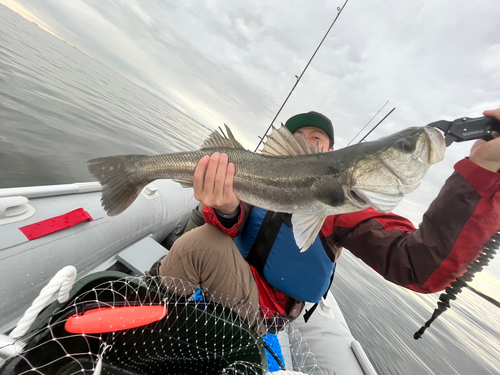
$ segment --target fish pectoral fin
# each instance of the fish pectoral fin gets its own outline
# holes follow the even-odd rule
[[[333,206],[337,206],[343,204],[345,200],[344,190],[340,181],[334,177],[326,175],[316,180],[313,184],[311,188],[314,197],[321,202],[328,205]]]
[[[245,148],[236,140],[229,127],[225,125],[227,136],[224,133],[219,127],[220,133],[217,131],[213,131],[203,144],[201,150],[211,149],[216,148],[229,148],[240,149],[245,150]]]
[[[296,243],[300,250],[302,252],[306,251],[312,244],[315,240],[327,216],[304,214],[293,214],[292,217],[293,232]]]

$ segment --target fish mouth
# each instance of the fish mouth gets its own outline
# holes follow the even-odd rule
[[[434,128],[430,127],[424,127],[424,130],[429,141],[428,145],[424,148],[418,159],[422,163],[431,165],[439,162],[443,160],[445,155],[446,147],[446,143],[444,138],[440,131]]]
[[[388,213],[394,209],[401,201],[404,197],[404,194],[400,193],[396,194],[391,194],[379,193],[364,189],[356,188],[350,191],[350,195],[354,202],[357,206],[362,208],[366,208],[370,206],[374,207],[378,211],[384,213]]]

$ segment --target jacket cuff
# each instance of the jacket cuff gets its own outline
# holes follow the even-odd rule
[[[455,164],[454,168],[456,172],[463,176],[481,196],[490,195],[495,193],[500,190],[500,173],[496,173],[481,167],[471,161],[467,157]]]
[[[219,229],[231,237],[234,238],[238,236],[238,231],[237,227],[241,222],[243,218],[243,208],[240,201],[240,212],[238,216],[238,220],[231,228],[227,228],[223,226],[213,208],[206,205],[203,210],[203,214],[206,222],[210,224]]]

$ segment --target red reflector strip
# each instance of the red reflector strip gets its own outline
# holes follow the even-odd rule
[[[86,220],[92,221],[93,220],[89,213],[82,208],[80,208],[59,216],[48,219],[32,224],[19,228],[29,240],[32,240],[55,232],[64,229],[68,228]]]
[[[65,322],[65,330],[70,333],[93,334],[113,332],[140,327],[160,320],[166,316],[168,309],[164,306],[155,305],[151,306],[131,306],[103,307],[87,311],[82,315],[73,315]]]

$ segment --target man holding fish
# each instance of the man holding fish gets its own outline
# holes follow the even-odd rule
[[[261,156],[245,152],[229,131],[228,138],[213,134],[198,153],[145,157],[134,155],[96,159],[89,168],[104,186],[103,204],[109,214],[118,214],[131,204],[144,185],[157,178],[171,178],[193,186],[195,196],[203,205],[203,218],[197,209],[192,216],[196,224],[207,223],[186,233],[175,242],[169,254],[154,266],[153,273],[186,281],[191,285],[182,293],[191,294],[198,286],[209,295],[215,293],[225,298],[225,305],[240,312],[245,318],[256,314],[260,317],[252,326],[259,334],[278,330],[283,321],[295,319],[303,310],[304,302],[318,302],[328,289],[336,261],[344,246],[388,280],[417,292],[430,293],[442,290],[464,272],[469,263],[479,255],[483,246],[500,227],[500,152],[500,140],[497,133],[491,141],[478,140],[472,147],[470,156],[458,162],[453,173],[427,211],[418,230],[408,220],[390,212],[404,196],[416,188],[430,165],[442,160],[445,148],[443,136],[434,128],[410,128],[379,140],[325,153],[317,151],[333,151],[333,127],[329,119],[314,111],[293,116],[283,128],[272,130]],[[500,119],[500,108],[483,114]],[[174,174],[171,164],[180,164]],[[129,180],[138,188],[133,191]]]

